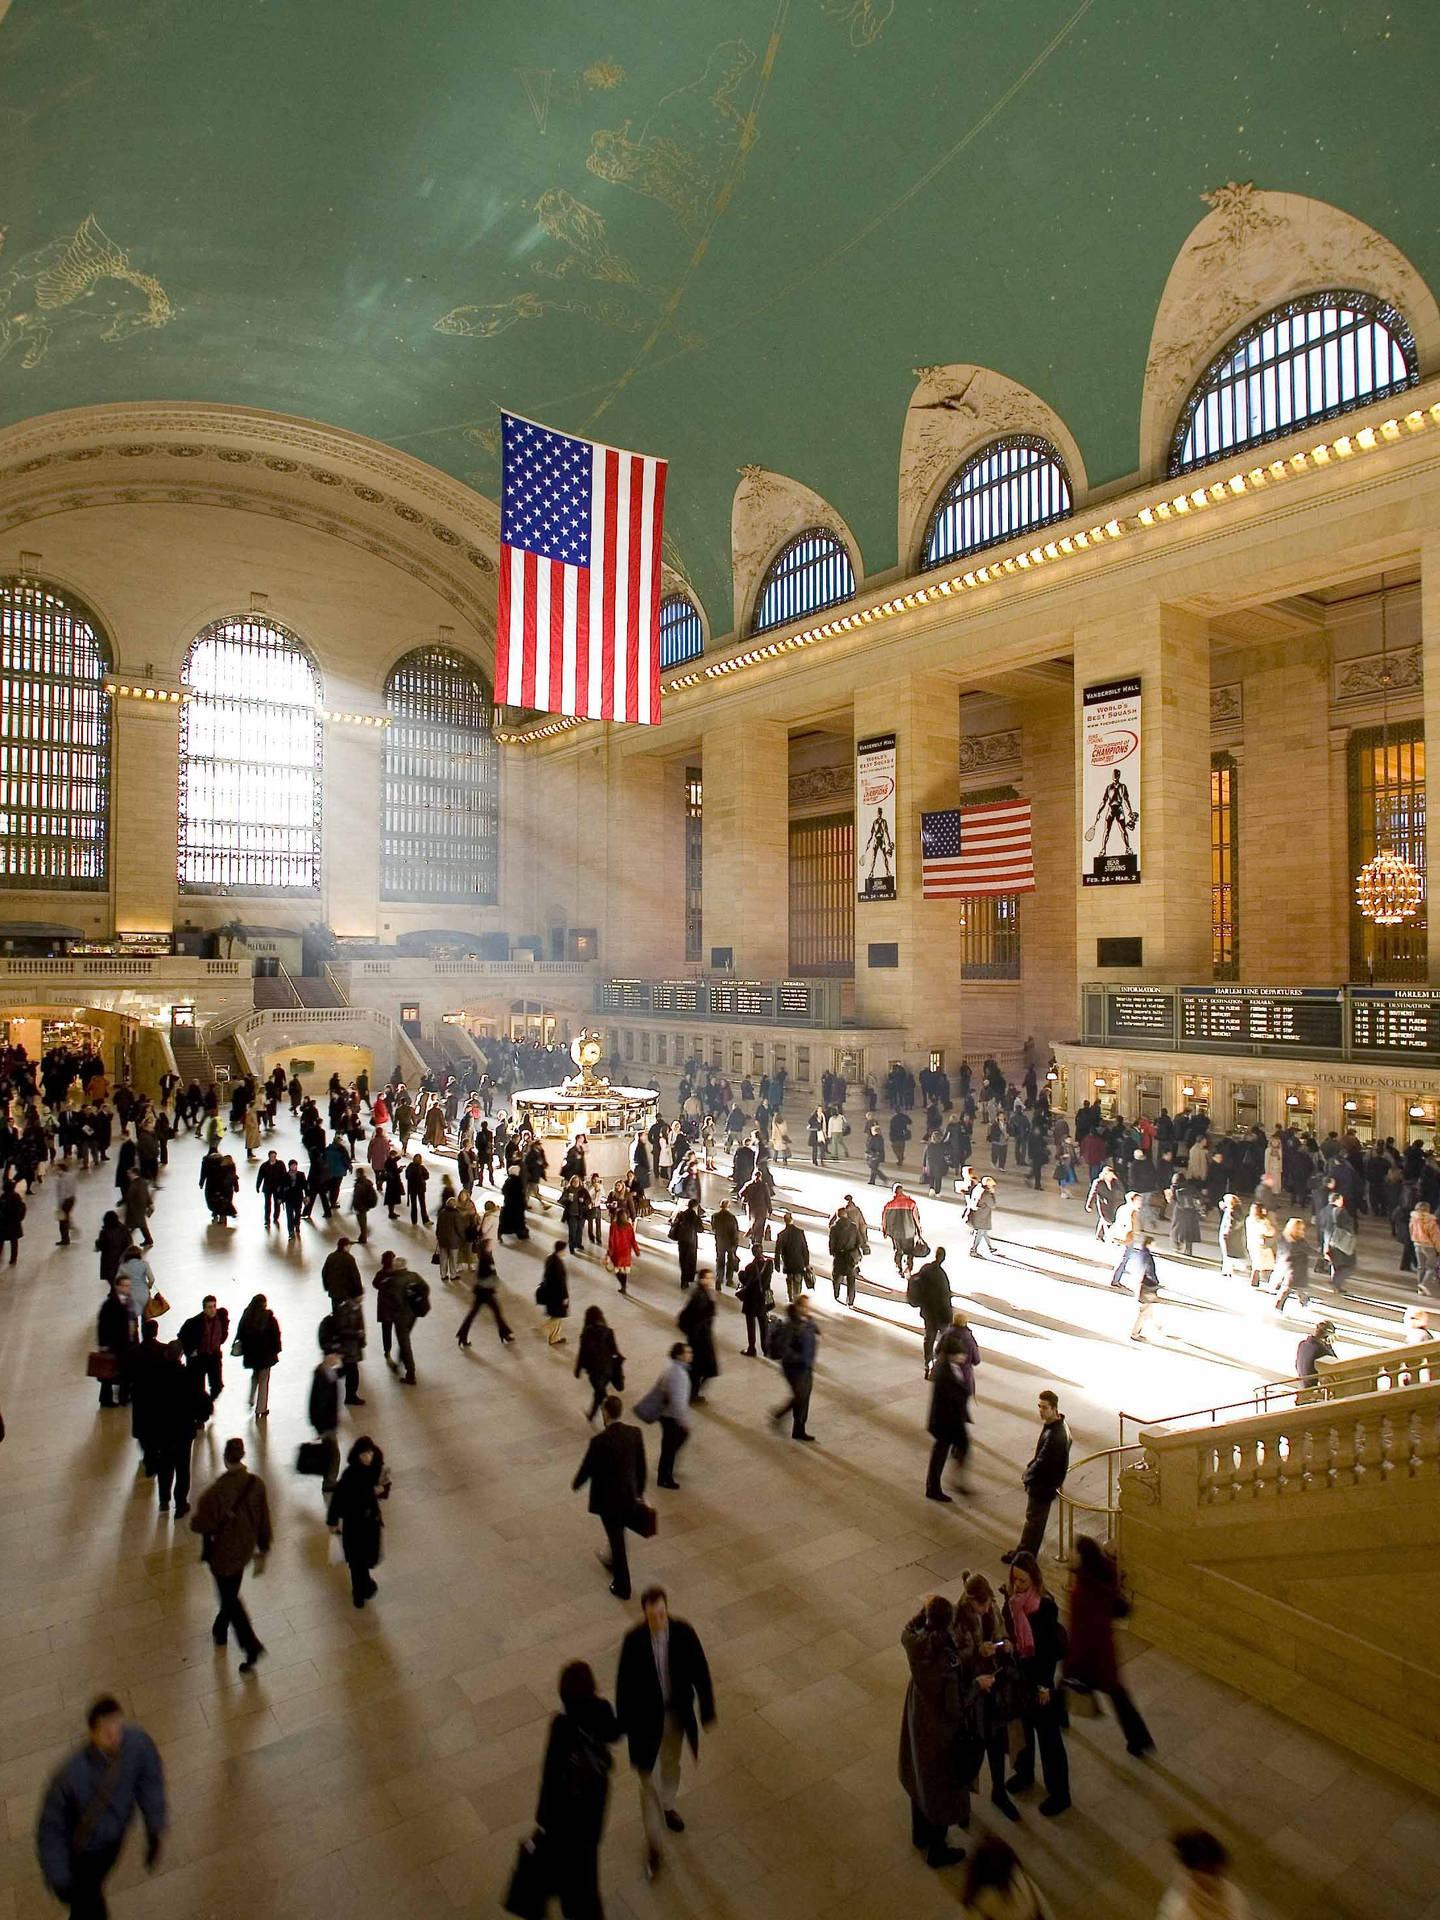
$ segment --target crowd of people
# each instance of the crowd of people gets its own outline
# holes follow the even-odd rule
[[[164,1256],[150,1225],[176,1137],[199,1136],[198,1179],[213,1226],[228,1233],[251,1206],[269,1236],[348,1214],[357,1225],[326,1253],[306,1411],[313,1434],[296,1467],[321,1479],[324,1522],[338,1534],[356,1608],[373,1602],[390,1474],[379,1442],[362,1433],[340,1458],[343,1409],[365,1406],[366,1298],[397,1384],[417,1386],[416,1331],[431,1310],[431,1285],[388,1247],[367,1286],[357,1258],[378,1207],[408,1220],[465,1311],[454,1336],[463,1350],[486,1309],[502,1346],[513,1344],[495,1254],[553,1211],[564,1230],[546,1253],[535,1298],[550,1345],[567,1347],[574,1261],[602,1263],[623,1298],[637,1260],[672,1257],[681,1300],[667,1356],[626,1420],[626,1356],[599,1300],[586,1303],[572,1363],[594,1430],[572,1481],[603,1528],[610,1592],[631,1598],[630,1540],[655,1534],[644,1426],[657,1428],[656,1488],[674,1494],[695,1415],[719,1375],[719,1302],[728,1290],[745,1327],[744,1357],[772,1361],[785,1387],[769,1418],[807,1445],[819,1342],[811,1235],[776,1195],[790,1152],[783,1074],[735,1086],[695,1061],[682,1079],[675,1122],[659,1117],[632,1141],[626,1175],[608,1184],[588,1171],[583,1136],[560,1151],[496,1109],[506,1087],[556,1069],[550,1059],[496,1061],[494,1074],[436,1074],[411,1092],[397,1069],[383,1088],[333,1078],[322,1101],[281,1071],[225,1089],[164,1080],[152,1098],[110,1084],[99,1061],[46,1057],[38,1074],[15,1052],[0,1062],[0,1140],[7,1195],[54,1195],[59,1246],[75,1245],[77,1174],[108,1165],[117,1193],[94,1241],[104,1293],[90,1365],[104,1409],[124,1407],[159,1508],[198,1532],[217,1592],[216,1645],[235,1637],[248,1675],[265,1653],[240,1596],[245,1572],[263,1564],[273,1532],[265,1484],[246,1467],[244,1439],[226,1441],[223,1473],[191,1503],[191,1450],[225,1390],[228,1358],[249,1375],[249,1413],[263,1422],[285,1337],[267,1294],[256,1292],[235,1321],[212,1295],[165,1340]],[[899,1756],[916,1846],[939,1869],[961,1862],[950,1829],[963,1826],[983,1767],[997,1812],[1015,1822],[1039,1766],[1048,1818],[1070,1806],[1066,1724],[1108,1697],[1130,1754],[1150,1752],[1149,1731],[1122,1683],[1113,1630],[1127,1607],[1117,1567],[1100,1542],[1081,1539],[1068,1574],[1068,1628],[1041,1565],[1047,1524],[1069,1468],[1070,1438],[1055,1392],[1040,1393],[1034,1450],[1018,1477],[1026,1508],[1002,1577],[967,1573],[954,1597],[931,1595],[900,1636],[910,1669]],[[888,1076],[885,1123],[873,1089],[860,1090],[865,1161],[904,1169],[911,1102],[925,1102],[922,1166],[932,1195],[951,1187],[972,1258],[993,1255],[993,1213],[1010,1143],[1032,1172],[1053,1156],[1084,1170],[1097,1231],[1119,1244],[1117,1285],[1136,1267],[1144,1316],[1154,1213],[1264,1206],[1236,1182],[1271,1179],[1270,1143],[1193,1134],[1195,1121],[1129,1128],[1082,1108],[1071,1130],[1031,1068],[1018,1089],[989,1061],[974,1085],[962,1070],[957,1107],[944,1073]],[[534,1843],[516,1873],[546,1876],[567,1915],[599,1914],[598,1858],[611,1746],[624,1735],[640,1786],[648,1872],[660,1872],[666,1835],[677,1833],[680,1753],[715,1712],[699,1638],[647,1587],[642,1622],[623,1642],[613,1711],[583,1661],[566,1666],[547,1752]],[[929,1399],[925,1496],[947,1505],[963,1493],[981,1345],[952,1294],[944,1248],[925,1244],[915,1198],[895,1182],[879,1216],[896,1284],[920,1319]],[[80,1913],[103,1913],[103,1879],[118,1846],[113,1818],[87,1822],[76,1782],[117,1739],[155,1853],[164,1829],[163,1801],[138,1731],[101,1700],[87,1749],[58,1776],[42,1816],[41,1853],[50,1885]],[[974,1914],[1044,1914],[1044,1902],[1004,1842],[992,1835],[969,1857],[964,1896]],[[1298,1142],[1309,1174],[1281,1137],[1278,1190],[1353,1199],[1353,1142]],[[823,1226],[835,1300],[853,1308],[872,1229],[849,1193]],[[851,1087],[829,1075],[806,1126],[814,1160],[849,1156]],[[1185,1835],[1180,1856],[1195,1887],[1224,1866],[1208,1836]],[[295,1158],[268,1144],[287,1100],[301,1143]],[[706,1212],[701,1191],[725,1142],[729,1188]],[[1296,1372],[1311,1382],[1335,1330],[1323,1322]],[[990,1144],[992,1172],[979,1175],[969,1160],[977,1136]],[[1420,1155],[1417,1187],[1434,1166]]]

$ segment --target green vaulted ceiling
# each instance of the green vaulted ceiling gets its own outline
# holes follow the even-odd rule
[[[1231,178],[1329,200],[1379,229],[1440,289],[1438,0],[482,0],[13,0],[0,3],[0,420],[110,400],[195,399],[275,408],[374,436],[495,494],[498,405],[671,459],[667,541],[721,633],[730,625],[729,520],[737,469],[754,462],[803,480],[846,516],[872,572],[894,564],[898,442],[916,365],[985,363],[1039,392],[1071,427],[1096,483],[1134,470],[1143,364],[1161,286],[1210,189]]]

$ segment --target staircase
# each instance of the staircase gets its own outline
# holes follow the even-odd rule
[[[1425,1382],[1316,1401],[1200,1429],[1142,1432],[1143,1460],[1120,1474],[1120,1535],[1138,1634],[1436,1794],[1440,1787],[1440,1383]]]
[[[213,1070],[209,1055],[195,1033],[171,1029],[171,1049],[177,1072],[183,1085],[187,1086],[193,1081],[204,1087],[213,1079]]]

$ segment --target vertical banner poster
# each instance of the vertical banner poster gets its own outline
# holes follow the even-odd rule
[[[858,901],[894,901],[897,896],[896,859],[896,734],[888,733],[860,739],[856,745],[856,871]]]
[[[1140,803],[1141,737],[1141,681],[1135,678],[1088,687],[1083,691],[1082,882],[1085,886],[1138,883],[1141,879]]]

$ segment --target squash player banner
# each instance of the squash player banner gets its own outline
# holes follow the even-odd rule
[[[1140,799],[1141,795],[1141,681],[1137,678],[1086,687],[1083,693],[1082,751],[1082,885],[1137,884],[1141,879]]]
[[[896,734],[890,733],[860,739],[856,744],[856,898],[861,901],[893,901],[897,898],[896,847]]]

